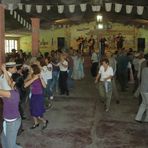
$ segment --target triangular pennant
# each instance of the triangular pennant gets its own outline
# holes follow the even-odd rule
[[[144,10],[144,6],[137,6],[137,13],[138,15],[142,15]]]
[[[31,4],[26,4],[25,7],[25,11],[28,13],[32,12],[31,11],[31,6],[32,8]]]
[[[81,11],[84,12],[86,11],[86,8],[87,4],[80,4]]]
[[[101,5],[96,5],[96,12],[99,12],[101,9]]]
[[[120,12],[122,8],[122,4],[115,3],[115,12],[119,13]]]
[[[48,12],[51,8],[51,7],[52,6],[48,5],[46,7]]]
[[[110,12],[112,8],[112,3],[105,3],[105,10],[108,12]]]
[[[74,13],[75,11],[75,5],[73,4],[71,5],[69,5],[69,11],[70,13]]]
[[[58,5],[58,13],[62,14],[64,11],[64,5]]]
[[[37,13],[42,13],[42,10],[43,6],[41,5],[36,5],[36,9]]]
[[[23,4],[22,3],[18,3],[18,6],[19,10],[23,10]]]
[[[126,13],[129,14],[132,12],[133,6],[134,5],[126,5]]]

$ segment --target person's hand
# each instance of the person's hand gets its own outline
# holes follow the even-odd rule
[[[38,74],[33,76],[33,80],[36,80],[41,76]]]
[[[94,82],[96,84],[98,81],[96,78]]]
[[[6,67],[4,63],[1,67],[1,69],[4,73],[6,71]]]
[[[107,81],[107,78],[104,78],[104,81]]]

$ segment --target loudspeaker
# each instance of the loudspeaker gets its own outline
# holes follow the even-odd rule
[[[144,51],[145,47],[145,38],[138,38],[138,51]]]
[[[57,38],[58,40],[58,49],[63,49],[65,46],[65,38],[63,37],[59,37]]]

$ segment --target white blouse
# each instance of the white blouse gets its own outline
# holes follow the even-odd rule
[[[113,70],[112,67],[108,66],[106,70],[106,72],[103,66],[101,64],[99,71],[100,77],[101,75],[100,81],[104,81],[104,79],[110,76],[111,76],[115,75],[113,74]],[[107,79],[107,81],[111,81],[111,79]]]
[[[60,63],[59,64],[60,71],[67,71],[68,69],[68,63],[65,59],[64,62]],[[66,67],[64,66],[63,65],[63,64],[67,66]]]

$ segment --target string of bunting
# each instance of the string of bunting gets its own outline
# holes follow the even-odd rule
[[[57,6],[58,10],[59,15],[60,14],[64,13],[65,6],[66,7],[68,7],[70,13],[74,13],[75,11],[76,6],[78,6],[79,4],[81,12],[86,12],[87,8],[87,5],[91,5],[92,11],[95,12],[99,12],[103,6],[104,7],[105,7],[106,12],[110,12],[113,8],[113,4],[114,6],[114,10],[116,13],[120,13],[123,7],[124,6],[125,6],[126,12],[127,14],[131,14],[134,7],[136,7],[137,13],[138,15],[142,15],[146,6],[137,5],[137,6],[129,4],[125,5],[125,4],[118,3],[106,2],[105,3],[104,5],[98,4],[85,3],[77,4],[66,4],[68,5],[62,4],[54,4],[50,5],[46,4],[48,5],[43,4],[45,5],[38,4],[40,5],[28,4],[18,3],[17,6],[18,4],[18,9],[20,10],[24,10],[27,12],[25,13],[30,13],[32,8],[32,7],[36,7],[36,12],[38,13],[42,13],[43,9],[43,7],[47,7],[46,8],[47,11],[51,10],[51,7],[56,6]],[[13,3],[8,3],[7,6],[10,11],[12,7],[13,9]]]
[[[10,10],[10,15],[13,15],[14,19],[16,19],[18,22],[29,30],[31,30],[31,24],[25,20],[22,16],[15,11],[14,10]]]

